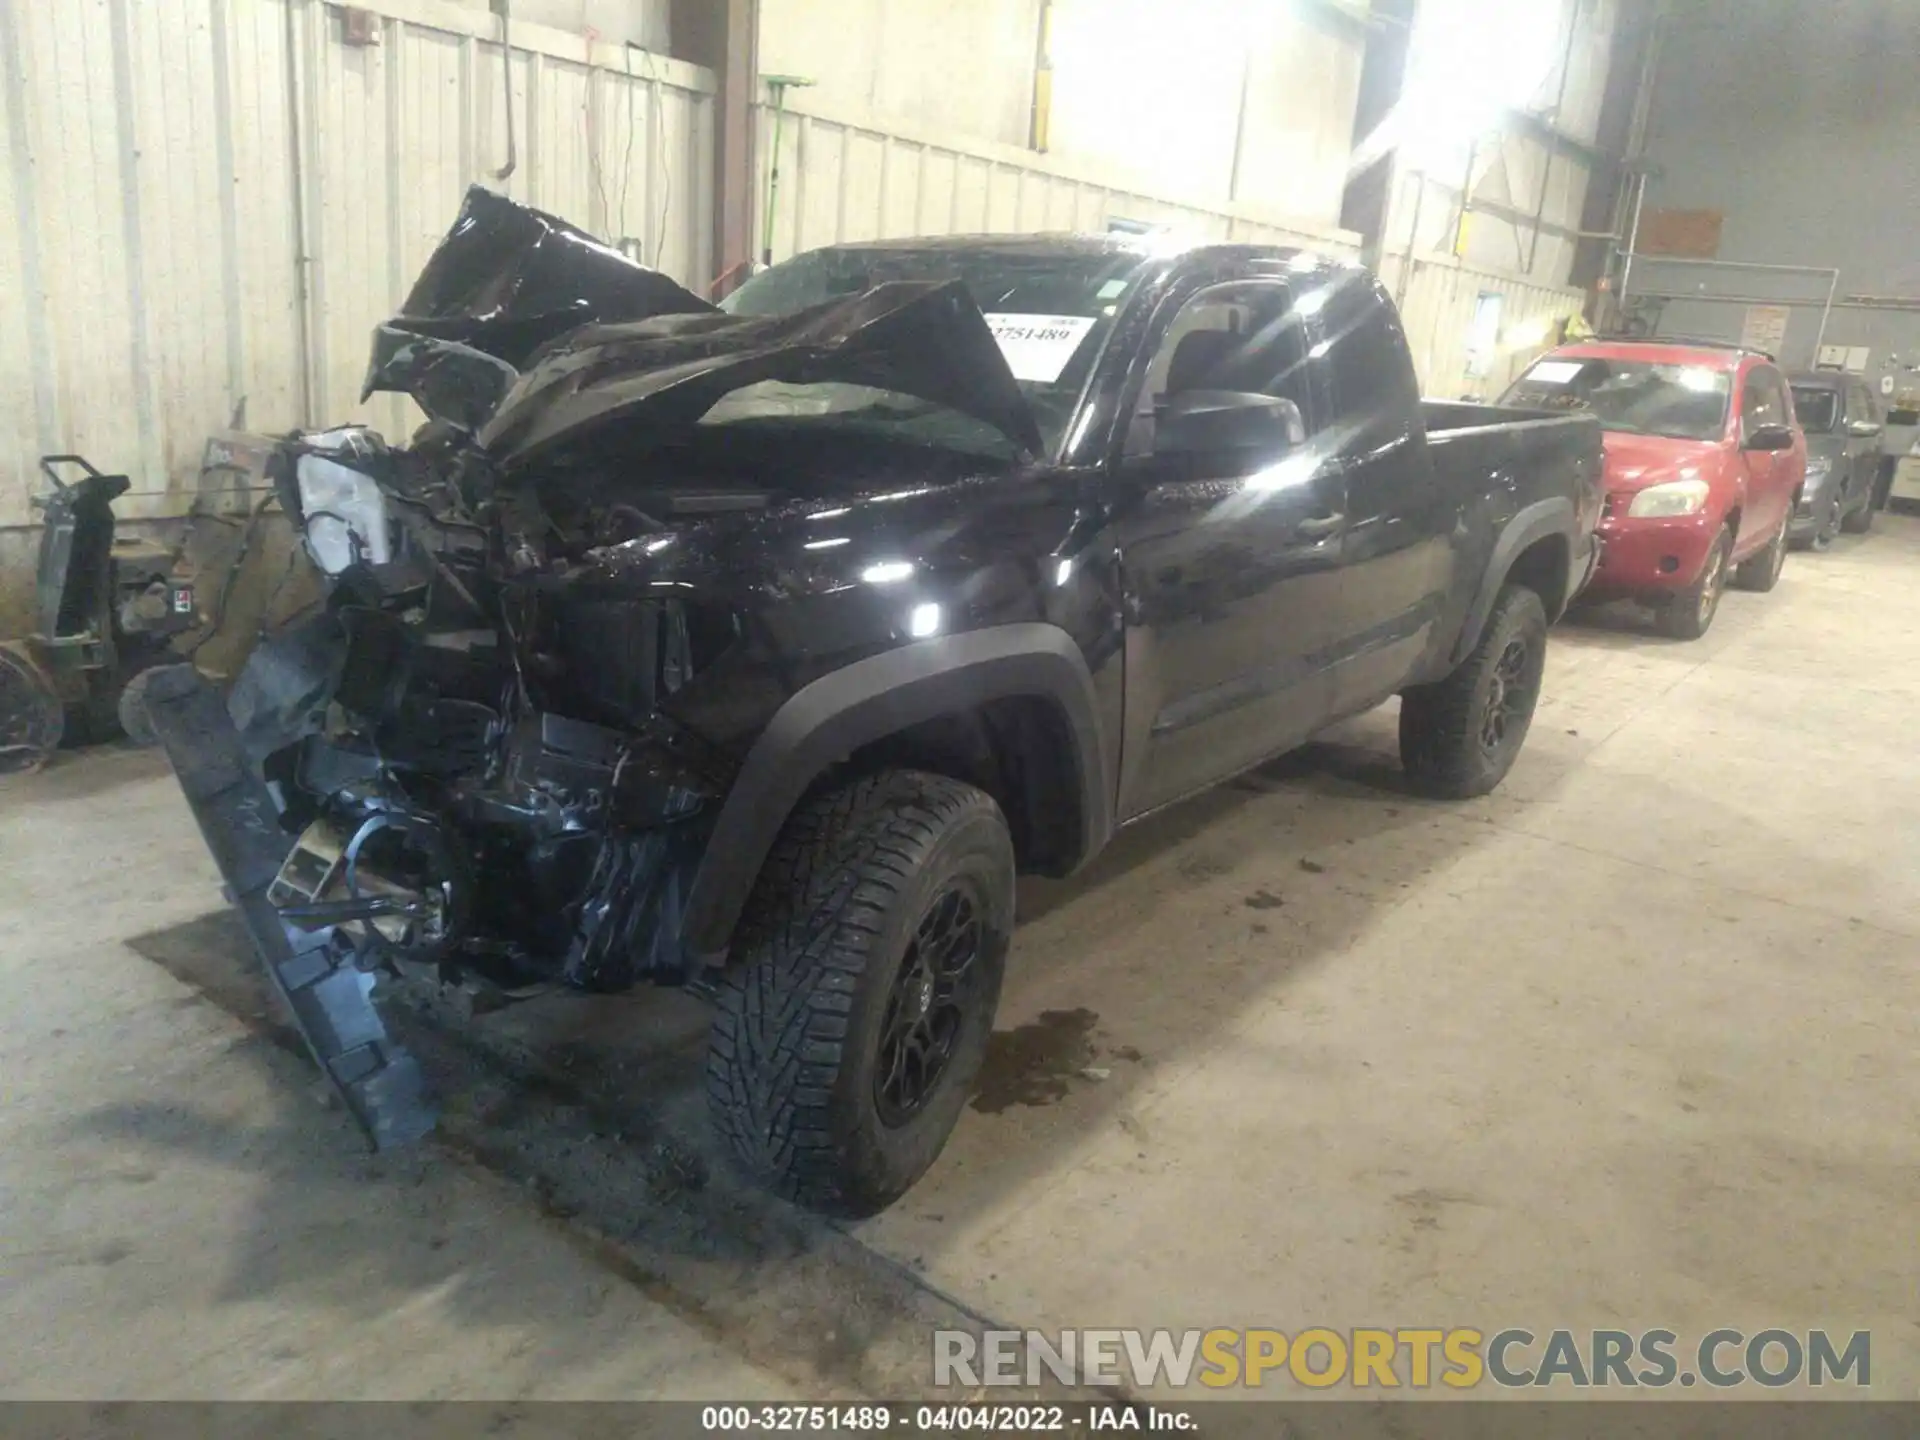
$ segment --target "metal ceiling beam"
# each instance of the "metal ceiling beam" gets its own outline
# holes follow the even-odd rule
[[[1507,112],[1506,123],[1511,130],[1544,146],[1554,153],[1586,166],[1590,173],[1609,163],[1610,157],[1592,145],[1558,128],[1543,116],[1529,111],[1514,109]]]

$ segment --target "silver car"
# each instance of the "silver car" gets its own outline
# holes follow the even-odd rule
[[[1790,540],[1823,551],[1841,530],[1862,534],[1872,526],[1884,419],[1877,400],[1858,376],[1824,371],[1799,373],[1789,376],[1796,416],[1807,438],[1808,458],[1805,481],[1789,532]]]

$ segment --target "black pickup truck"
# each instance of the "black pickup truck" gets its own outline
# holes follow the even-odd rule
[[[708,1077],[713,1118],[746,1168],[781,1193],[836,1214],[870,1214],[902,1194],[938,1155],[965,1102],[992,1025],[1014,921],[1015,872],[1072,873],[1130,822],[1245,770],[1396,694],[1409,781],[1440,797],[1485,794],[1515,763],[1541,686],[1548,628],[1587,575],[1599,502],[1601,439],[1592,419],[1422,403],[1395,308],[1367,271],[1306,252],[1247,244],[1171,248],[1129,237],[950,238],[838,246],[773,266],[715,307],[552,218],[476,189],[397,318],[377,330],[368,388],[410,392],[430,419],[405,449],[363,430],[288,437],[269,474],[328,582],[326,602],[264,638],[227,688],[177,666],[149,682],[146,707],[274,983],[322,1066],[376,1145],[413,1139],[433,1121],[419,1073],[369,1002],[377,975],[416,967],[496,996],[686,983],[715,999]]]

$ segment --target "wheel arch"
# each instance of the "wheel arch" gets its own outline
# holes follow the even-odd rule
[[[1037,622],[999,626],[910,644],[848,665],[805,686],[786,701],[753,745],[721,808],[689,893],[683,926],[684,943],[695,960],[709,964],[723,962],[738,921],[782,825],[821,777],[850,761],[925,763],[955,726],[1035,712],[1050,718],[1059,769],[1038,778],[1038,790],[1050,799],[1072,800],[1074,822],[1046,871],[1064,874],[1101,849],[1111,830],[1111,785],[1091,676],[1078,644],[1058,626]],[[963,766],[935,763],[930,767],[971,781]]]
[[[1503,586],[1518,576],[1538,591],[1551,625],[1565,609],[1574,576],[1573,567],[1579,523],[1572,499],[1556,495],[1524,507],[1505,525],[1496,541],[1448,660],[1456,666],[1474,651]]]

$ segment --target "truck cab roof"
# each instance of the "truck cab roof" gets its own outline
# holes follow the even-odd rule
[[[825,252],[937,256],[943,254],[1046,258],[1136,257],[1140,262],[1271,262],[1294,273],[1308,276],[1361,268],[1354,262],[1306,247],[1271,244],[1186,240],[1167,234],[1041,232],[1029,234],[978,234],[908,237],[840,242],[812,249]]]

